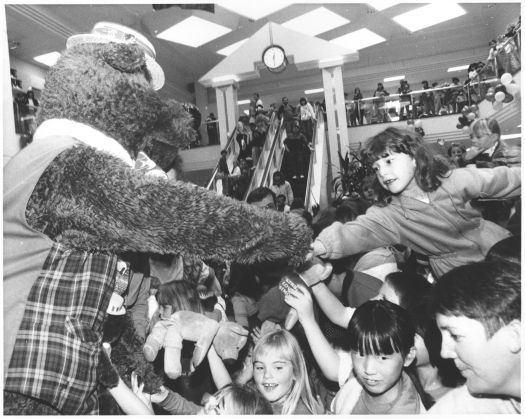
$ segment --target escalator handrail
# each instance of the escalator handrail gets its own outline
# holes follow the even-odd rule
[[[247,198],[251,191],[257,187],[262,186],[262,182],[265,180],[265,175],[269,169],[268,170],[268,165],[270,164],[275,142],[280,137],[280,133],[284,122],[280,119],[275,133],[274,134],[268,155],[265,161],[260,158],[255,169],[252,174],[252,178],[250,181],[249,187],[247,189],[243,200],[246,201]],[[256,181],[256,173],[258,165],[264,165],[263,171],[263,175],[260,182],[258,186],[255,185]],[[276,119],[278,114],[274,113],[270,122],[270,128],[275,122],[275,117]]]
[[[208,183],[206,189],[208,189],[209,190],[214,183],[215,182],[217,173],[218,173],[220,157],[219,160],[216,165],[209,182]],[[230,148],[235,137],[235,135],[237,131],[237,127],[235,127],[228,139],[225,149],[228,151]]]
[[[312,179],[313,172],[313,168],[315,157],[315,146],[318,141],[318,135],[317,135],[319,123],[322,120],[319,118],[324,118],[323,113],[321,108],[319,107],[316,113],[316,122],[313,129],[312,146],[313,150],[310,154],[310,158],[308,174],[305,193],[304,207],[308,210],[309,205],[311,196],[310,191]]]
[[[265,186],[264,184],[269,175],[270,168],[274,157],[277,145],[280,141],[281,134],[283,127],[283,121],[282,119],[274,137],[273,141],[263,173],[259,187]]]

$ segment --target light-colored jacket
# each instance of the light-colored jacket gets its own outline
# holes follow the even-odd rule
[[[509,231],[481,217],[481,213],[469,204],[472,199],[480,197],[506,198],[520,195],[521,185],[520,167],[507,168],[503,166],[490,169],[462,168],[452,170],[449,177],[443,179],[442,184],[436,191],[427,193],[430,202],[426,203],[409,196],[405,193],[393,197],[392,202],[385,207],[373,206],[355,220],[344,224],[336,222],[321,232],[317,239],[327,250],[323,257],[335,259],[389,245],[400,243],[429,257],[430,265],[438,277],[455,267],[474,262],[483,260],[491,246],[510,235]]]

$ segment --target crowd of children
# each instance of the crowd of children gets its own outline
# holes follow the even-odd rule
[[[193,374],[178,378],[186,381],[185,387],[169,382],[156,394],[145,394],[139,379],[134,376],[131,389],[122,388],[112,393],[125,413],[164,414],[417,414],[426,412],[451,413],[520,413],[520,238],[498,224],[483,218],[471,201],[479,197],[518,198],[521,188],[520,168],[503,164],[488,168],[475,166],[455,167],[442,156],[432,155],[415,132],[389,128],[368,140],[363,156],[371,162],[376,178],[366,184],[366,197],[345,200],[335,209],[322,209],[312,222],[304,209],[293,209],[310,223],[315,237],[305,264],[294,271],[286,264],[244,266],[235,264],[203,274],[199,269],[195,278],[175,279],[167,273],[155,297],[161,308],[169,306],[171,313],[182,309],[204,313],[223,306],[220,318],[235,321],[250,331],[250,338],[235,363],[224,363],[211,346],[206,361]],[[287,205],[294,201],[277,171],[274,188],[254,190],[247,202],[274,211],[280,206],[275,193],[284,196]],[[472,128],[475,133],[479,124],[491,126],[491,122],[476,121]],[[190,380],[200,372],[200,381]]]

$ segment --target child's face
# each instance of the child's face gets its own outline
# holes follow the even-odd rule
[[[401,353],[395,353],[388,355],[381,354],[379,355],[360,355],[358,352],[352,351],[351,356],[353,364],[353,368],[357,379],[369,394],[376,396],[387,395],[388,391],[393,391],[401,376],[403,367],[410,364]]]
[[[254,366],[253,377],[259,391],[269,402],[276,402],[281,400],[286,397],[290,390],[294,381],[292,364],[289,360],[285,359],[275,351],[270,351],[261,355],[257,355],[254,360]]]
[[[398,194],[404,191],[407,187],[413,183],[416,165],[414,158],[405,153],[389,152],[387,153],[389,154],[373,163],[373,168],[376,174],[378,180],[382,187],[393,194]]]
[[[498,138],[497,134],[477,132],[476,130],[473,130],[472,135],[472,145],[477,148],[483,149],[487,149],[493,146],[497,142]]]
[[[462,157],[464,153],[460,147],[454,146],[451,150],[451,157],[456,160]]]
[[[371,185],[363,187],[362,194],[363,192],[363,197],[368,200],[373,200],[374,198],[374,190]]]

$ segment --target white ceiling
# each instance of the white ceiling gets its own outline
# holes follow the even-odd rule
[[[294,4],[266,17],[253,21],[217,5],[214,12],[184,10],[176,6],[166,9],[155,11],[151,4],[136,4],[6,5],[6,21],[8,40],[19,42],[19,47],[9,52],[18,59],[37,65],[34,56],[64,48],[67,37],[74,34],[89,32],[95,23],[102,20],[115,22],[129,26],[145,34],[155,46],[158,60],[165,72],[167,83],[160,93],[167,97],[189,96],[189,86],[224,59],[216,51],[253,34],[269,21],[279,24],[318,7],[321,3]],[[379,80],[390,75],[405,74],[415,89],[423,78],[434,81],[450,80],[452,73],[446,73],[447,68],[453,65],[467,64],[478,59],[484,59],[488,53],[488,42],[504,31],[506,25],[515,21],[520,14],[520,3],[461,3],[467,12],[464,16],[412,33],[393,21],[392,17],[421,6],[413,3],[399,4],[379,12],[365,3],[327,3],[322,5],[347,19],[350,23],[319,35],[320,39],[329,40],[362,28],[367,28],[383,37],[388,41],[359,51],[359,62],[345,64],[343,71],[345,89],[352,93],[354,86],[360,86],[365,93],[372,91]],[[319,70],[298,71],[292,66],[278,76],[261,70],[261,78],[240,84],[239,98],[243,99],[258,90],[262,95],[279,96],[285,95],[295,99],[302,95],[304,90],[322,86]],[[194,48],[159,39],[155,35],[190,14],[212,20],[233,30],[229,33],[198,48]],[[398,82],[390,84],[391,92],[397,88]],[[467,72],[453,74],[463,79]]]

